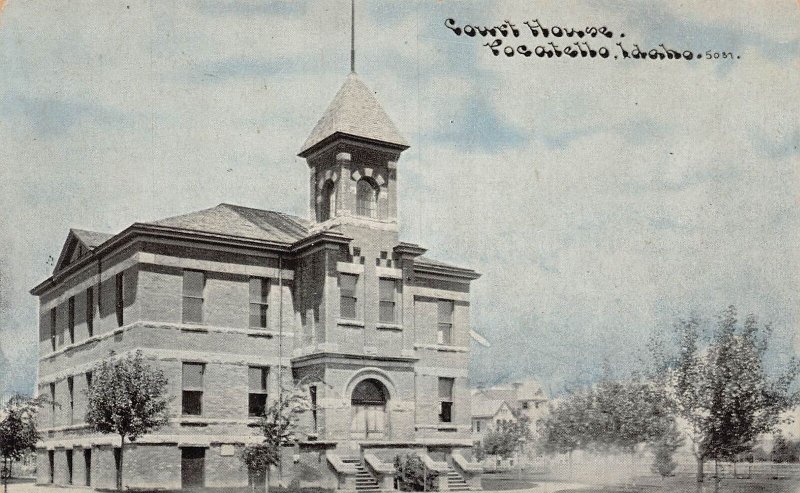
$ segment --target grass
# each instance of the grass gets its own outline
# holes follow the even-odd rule
[[[658,478],[641,478],[636,485],[605,485],[590,489],[574,490],[566,490],[558,493],[800,493],[800,479],[773,479],[769,478],[747,479],[723,479],[718,483],[712,479],[707,480],[703,483],[697,483],[694,477],[688,476],[666,478],[662,481]]]
[[[491,473],[484,473],[481,478],[481,485],[484,490],[491,491],[513,490],[526,489],[536,486],[536,483],[524,475],[520,478],[518,474],[500,473],[495,474]]]

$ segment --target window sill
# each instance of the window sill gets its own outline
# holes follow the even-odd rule
[[[338,325],[343,326],[356,327],[363,328],[365,325],[363,321],[351,319],[338,319]]]
[[[264,338],[271,339],[275,336],[273,333],[265,328],[257,328],[249,327],[247,335],[250,337]]]
[[[383,330],[398,331],[402,331],[402,325],[400,324],[395,323],[379,322],[377,325],[377,329]]]
[[[181,331],[190,332],[200,332],[207,333],[209,329],[205,326],[201,325],[195,325],[184,323],[180,328]]]
[[[467,353],[469,348],[465,346],[458,346],[442,344],[418,344],[414,346],[417,349],[426,349],[439,351],[446,352],[460,352]]]

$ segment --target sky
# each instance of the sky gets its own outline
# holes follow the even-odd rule
[[[620,1],[417,1],[399,2],[356,0],[356,69],[411,144],[399,162],[401,239],[426,246],[430,257],[473,268],[484,275],[473,284],[471,323],[493,346],[476,348],[470,373],[474,385],[534,377],[554,395],[570,385],[595,381],[605,365],[635,369],[651,337],[668,333],[676,320],[694,313],[709,319],[729,304],[774,324],[772,361],[779,366],[800,349],[798,150],[800,143],[800,8],[795,1],[660,2]],[[0,14],[0,316],[1,385],[22,391],[32,388],[36,366],[37,302],[27,291],[49,275],[70,227],[116,233],[136,221],[149,221],[227,202],[307,216],[307,165],[295,155],[349,71],[349,1],[200,0],[188,2],[7,0]],[[495,25],[510,19],[522,34],[505,42],[532,48],[546,40],[532,37],[523,21],[537,19],[546,26],[607,26],[616,36],[602,45],[631,45],[732,53],[735,59],[654,61],[493,56],[480,37],[458,36],[444,25],[449,17],[458,25]]]

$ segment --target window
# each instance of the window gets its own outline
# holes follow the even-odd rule
[[[205,365],[201,363],[183,363],[182,370],[182,415],[194,415],[198,416],[202,414],[203,381],[204,369]]]
[[[318,429],[318,421],[317,398],[317,387],[318,386],[314,385],[309,386],[310,408],[312,415],[312,429],[315,434]]]
[[[85,483],[86,486],[91,486],[91,448],[87,448],[83,450],[84,459]]]
[[[67,484],[73,484],[73,450],[67,449],[65,452],[66,457],[67,469]]]
[[[262,278],[251,278],[249,286],[250,298],[250,328],[260,328],[264,329],[268,327],[268,306],[269,280]]]
[[[203,297],[205,282],[205,276],[204,272],[198,271],[185,270],[183,274],[183,302],[182,319],[183,323],[192,323],[199,324],[203,323]]]
[[[74,377],[67,377],[68,396],[69,414],[68,418],[69,424],[74,424]]]
[[[453,301],[439,300],[438,305],[438,325],[437,340],[438,344],[449,345],[452,343],[453,311],[454,307]]]
[[[342,273],[339,277],[340,287],[340,317],[348,319],[353,319],[357,318],[357,311],[356,306],[357,302],[356,287],[358,276],[353,274],[346,274]]]
[[[267,394],[268,368],[262,367],[251,367],[248,368],[249,390],[249,397],[248,412],[249,416],[263,416],[266,408]]]
[[[333,181],[329,180],[325,182],[325,183],[321,191],[319,206],[319,212],[318,216],[320,222],[329,219],[335,215],[335,194],[334,196],[335,187]]]
[[[54,463],[54,451],[49,449],[48,454],[49,477],[49,483],[54,483],[54,474],[55,470]]]
[[[55,351],[56,347],[57,315],[56,308],[54,307],[50,309],[50,332],[51,346],[53,351]]]
[[[521,405],[522,409],[526,410],[529,409],[529,405],[528,401],[523,401]]]
[[[115,276],[115,303],[116,315],[118,327],[122,326],[124,322],[124,301],[123,297],[124,293],[124,275],[122,271]]]
[[[440,405],[439,421],[442,423],[451,423],[453,420],[453,396],[454,378],[448,378],[440,377],[438,381],[438,389]]]
[[[480,420],[476,420],[475,423],[475,430],[476,432],[480,432],[481,430],[481,424]]]
[[[55,382],[49,384],[50,396],[50,400],[51,422],[51,426],[55,426],[56,399]]]
[[[378,188],[368,178],[362,178],[357,183],[357,204],[356,211],[357,215],[372,218],[377,218],[377,208]]]
[[[393,279],[379,279],[379,322],[392,323],[396,322],[395,303],[396,281]]]
[[[89,372],[86,372],[86,380],[87,392],[91,389],[92,383],[93,375],[91,371],[87,371]]]
[[[88,333],[89,337],[93,337],[94,307],[94,293],[93,287],[89,287],[86,291],[86,320]]]
[[[74,296],[68,299],[68,327],[70,342],[70,344],[74,344],[75,340],[75,300]]]

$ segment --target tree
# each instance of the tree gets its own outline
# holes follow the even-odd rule
[[[660,387],[652,381],[637,377],[627,381],[616,381],[607,376],[595,386],[575,392],[551,407],[549,415],[540,421],[540,446],[547,453],[569,453],[577,449],[618,450],[633,453],[639,445],[654,442],[661,438],[674,423],[674,419],[671,408]]]
[[[651,468],[652,472],[658,474],[663,478],[672,475],[678,464],[673,459],[674,453],[682,446],[684,439],[673,422],[669,429],[665,430],[665,433],[651,444],[654,459]]]
[[[777,463],[792,463],[800,461],[800,442],[792,442],[779,433],[774,438],[773,447],[770,456],[770,461]]]
[[[241,459],[247,467],[253,481],[258,474],[264,474],[265,480],[265,491],[269,493],[269,471],[271,467],[280,465],[281,457],[281,447],[294,444],[298,428],[299,416],[308,409],[308,400],[307,395],[301,385],[297,384],[290,389],[281,389],[278,399],[268,405],[260,422],[260,427],[264,438],[261,443],[246,446],[242,452]]]
[[[8,400],[0,412],[0,454],[3,460],[2,468],[3,472],[2,477],[5,491],[7,492],[7,484],[11,474],[12,461],[20,460],[26,452],[33,451],[39,438],[36,426],[36,417],[41,404],[39,399],[35,399],[19,395],[15,395]]]
[[[119,472],[117,476],[117,489],[122,489],[123,451],[126,439],[133,443],[139,437],[164,425],[168,420],[168,406],[170,399],[167,394],[167,380],[162,371],[145,364],[141,350],[124,358],[112,357],[98,365],[92,370],[93,379],[92,384],[87,391],[88,403],[86,420],[96,431],[106,434],[116,434],[120,436],[119,462]]]
[[[486,454],[499,456],[505,458],[509,458],[513,456],[516,451],[520,449],[520,446],[531,439],[530,424],[530,420],[528,416],[517,411],[512,411],[514,415],[514,419],[501,421],[495,430],[488,433],[484,439],[483,445],[483,449]]]
[[[758,436],[769,432],[782,421],[781,415],[798,403],[800,394],[790,389],[800,370],[797,360],[792,359],[784,371],[773,377],[768,376],[763,365],[772,328],[768,325],[759,326],[754,315],[749,315],[741,325],[738,320],[735,307],[729,306],[718,318],[718,323],[711,334],[710,342],[704,347],[701,343],[701,322],[695,317],[679,321],[676,326],[680,346],[676,357],[666,364],[670,372],[669,389],[679,416],[687,423],[697,462],[697,482],[703,482],[703,464],[705,460],[735,459],[738,455],[751,450]]]

